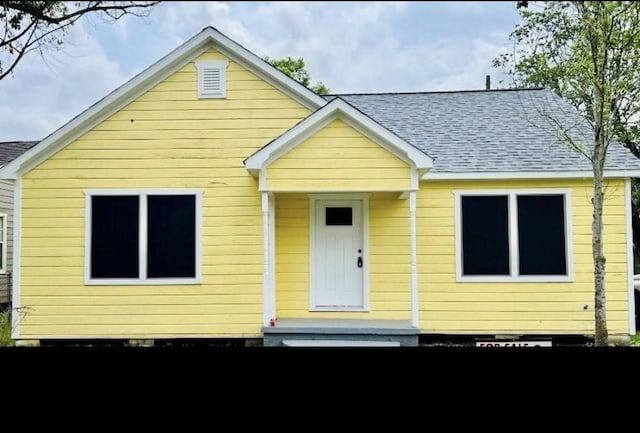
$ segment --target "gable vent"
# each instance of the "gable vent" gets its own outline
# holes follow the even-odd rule
[[[198,98],[226,98],[226,70],[228,66],[228,61],[198,61],[196,65],[198,72]]]

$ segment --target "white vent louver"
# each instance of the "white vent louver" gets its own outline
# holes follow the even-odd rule
[[[195,63],[198,71],[198,98],[226,98],[226,70],[228,65],[228,61],[201,61]]]

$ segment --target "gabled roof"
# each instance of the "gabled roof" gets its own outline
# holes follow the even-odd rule
[[[246,168],[255,176],[271,163],[336,119],[342,120],[407,163],[412,165],[423,172],[432,167],[433,163],[432,158],[370,118],[340,98],[334,98],[331,102],[309,116],[268,144],[260,149],[244,161]]]
[[[13,178],[29,170],[45,160],[150,89],[211,47],[215,48],[234,61],[246,68],[311,110],[324,106],[328,102],[315,93],[278,70],[242,46],[212,27],[206,27],[199,33],[90,107],[44,139],[38,144],[0,170],[0,178]]]
[[[379,94],[355,94],[337,95],[357,108],[406,141],[434,158],[434,166],[423,178],[460,177],[464,174],[467,178],[502,177],[535,177],[542,172],[552,177],[574,176],[578,172],[591,177],[591,162],[584,156],[568,147],[561,138],[557,128],[548,116],[552,116],[571,129],[571,135],[589,149],[593,140],[591,128],[572,106],[548,89],[531,89],[447,92]],[[606,170],[609,174],[640,175],[640,161],[621,145],[612,145],[607,156]],[[328,100],[337,96],[327,96]]]
[[[6,142],[0,142],[0,168],[24,153],[38,143],[38,141],[8,141]]]
[[[156,85],[212,46],[311,110],[316,112],[245,161],[252,174],[304,137],[332,116],[343,116],[373,139],[425,171],[424,179],[467,178],[590,177],[592,172],[589,159],[569,148],[562,139],[562,135],[550,117],[571,128],[570,134],[588,151],[592,142],[591,128],[573,107],[549,90],[540,89],[378,94],[349,94],[321,97],[284,74],[214,28],[208,26],[199,33],[99,101],[0,169],[0,178],[14,178],[36,166]],[[608,154],[605,176],[640,177],[640,161],[622,146],[612,145]]]

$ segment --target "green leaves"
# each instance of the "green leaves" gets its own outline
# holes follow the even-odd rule
[[[315,86],[310,86],[311,78],[310,74],[306,69],[304,59],[300,58],[295,59],[288,57],[281,59],[274,59],[267,56],[264,60],[304,86],[321,95],[327,95],[331,90],[321,82],[317,82]]]
[[[514,49],[497,57],[493,62],[494,67],[504,68],[512,78],[516,87],[542,86],[552,89],[576,107],[594,127],[598,124],[598,128],[604,135],[606,147],[613,141],[621,142],[636,154],[640,156],[638,118],[640,106],[640,4],[628,1],[606,2],[542,2],[518,8],[523,21],[509,35]]]

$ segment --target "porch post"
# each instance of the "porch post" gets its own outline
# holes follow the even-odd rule
[[[275,318],[275,294],[271,276],[272,272],[272,256],[271,252],[272,248],[271,224],[270,209],[271,211],[270,200],[270,194],[267,192],[262,192],[262,211],[263,233],[263,326],[269,326],[270,320]]]
[[[410,226],[411,272],[411,325],[415,327],[419,327],[419,316],[418,293],[417,253],[417,241],[416,218],[416,191],[409,191],[410,219]]]

